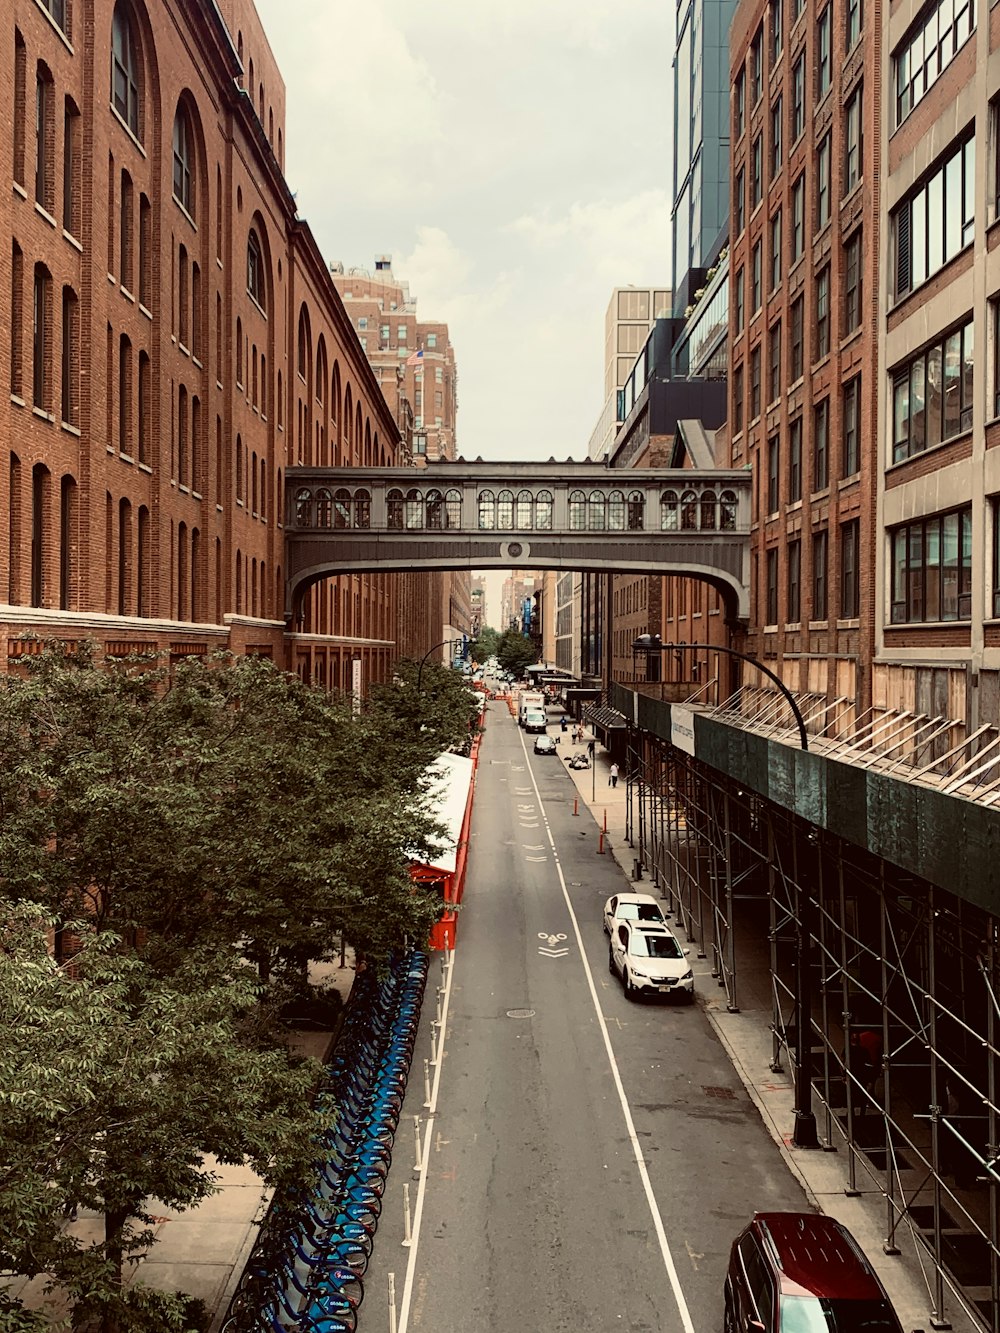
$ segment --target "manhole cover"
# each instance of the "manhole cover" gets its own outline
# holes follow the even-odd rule
[[[706,1096],[719,1099],[736,1100],[736,1094],[731,1088],[716,1086],[703,1086],[703,1091]]]
[[[507,1017],[515,1019],[525,1019],[535,1016],[535,1010],[527,1008],[517,1008],[506,1011]]]

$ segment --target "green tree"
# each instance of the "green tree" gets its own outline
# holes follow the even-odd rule
[[[470,645],[470,655],[473,660],[481,664],[496,654],[500,638],[498,631],[488,626],[482,628],[477,636]]]
[[[521,675],[526,667],[538,660],[538,650],[531,640],[525,637],[518,630],[508,629],[500,637],[497,648],[497,658],[502,668],[516,678]]]

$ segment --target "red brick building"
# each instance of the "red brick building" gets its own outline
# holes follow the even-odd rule
[[[5,566],[0,623],[10,646],[29,633],[95,637],[111,651],[152,645],[178,654],[226,647],[265,652],[321,684],[349,687],[352,659],[361,658],[363,680],[383,679],[395,654],[396,592],[389,576],[357,576],[326,580],[287,625],[282,566],[284,468],[295,463],[396,463],[400,435],[307,224],[300,220],[283,177],[285,88],[252,3],[224,0],[219,7],[178,0],[148,6],[140,0],[15,0],[6,8],[0,58],[0,117],[7,130],[1,271],[0,358],[11,392],[0,408],[9,466],[0,469],[0,548]]]

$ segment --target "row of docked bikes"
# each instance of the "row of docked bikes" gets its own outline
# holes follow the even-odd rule
[[[286,1195],[272,1204],[222,1325],[222,1333],[340,1333],[356,1329],[364,1292],[363,1279],[372,1251],[415,1042],[428,966],[428,955],[414,951],[396,959],[379,977],[370,969],[357,977],[345,1015],[343,1027],[319,1094],[319,1104],[336,1108],[335,1126],[324,1136],[312,1188],[293,1198]]]

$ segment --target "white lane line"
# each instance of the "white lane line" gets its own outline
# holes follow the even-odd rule
[[[592,971],[587,959],[578,920],[572,906],[564,876],[556,854],[556,867],[566,907],[578,945],[580,957],[603,1038],[607,1056],[619,1098],[629,1138],[658,1241],[663,1261],[685,1333],[694,1333],[693,1321],[683,1292],[675,1262],[666,1236],[662,1218],[653,1189],[618,1066],[614,1056],[607,1022],[602,1012]],[[531,777],[542,813],[548,839],[555,854],[556,847],[544,805],[532,772]],[[524,749],[524,740],[519,738]]]

